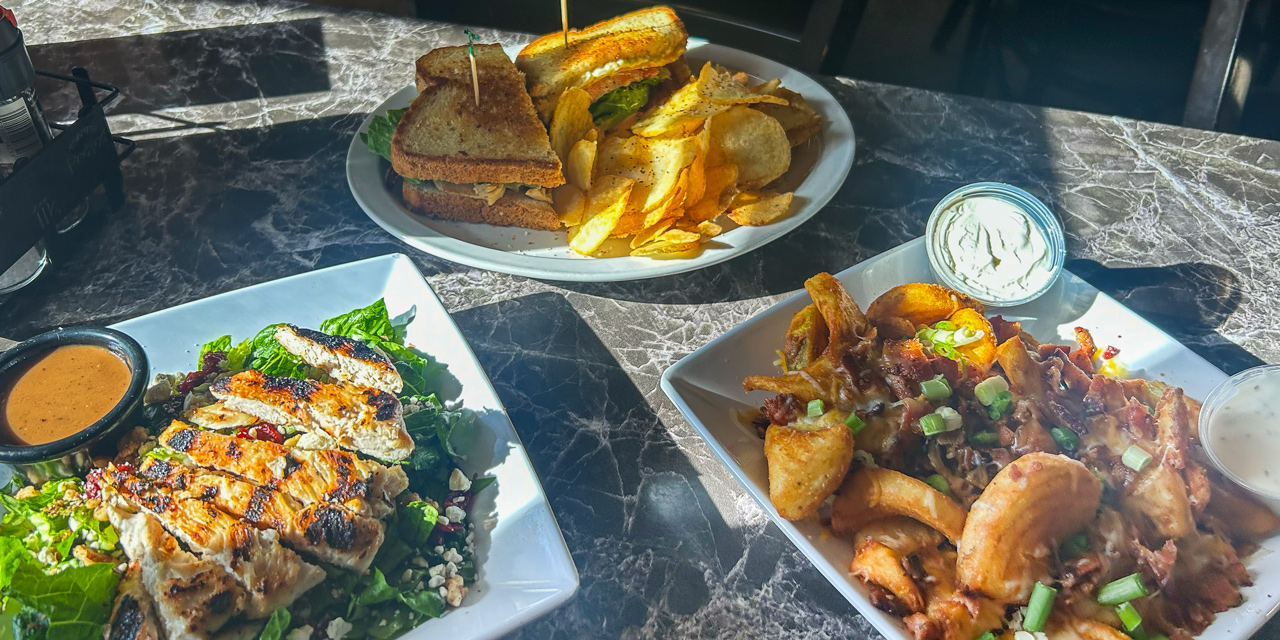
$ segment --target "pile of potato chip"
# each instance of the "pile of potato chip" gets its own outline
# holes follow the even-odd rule
[[[746,73],[732,74],[707,62],[698,76],[628,128],[605,134],[593,125],[588,93],[577,87],[566,90],[557,103],[549,129],[551,145],[562,161],[567,183],[553,191],[554,208],[570,231],[570,248],[583,255],[593,255],[609,237],[630,237],[631,256],[683,253],[695,249],[724,230],[715,220],[723,214],[739,225],[764,225],[786,216],[794,195],[760,190],[786,173],[791,163],[791,148],[804,142],[821,128],[821,119],[800,95],[782,88],[778,79],[749,87]]]

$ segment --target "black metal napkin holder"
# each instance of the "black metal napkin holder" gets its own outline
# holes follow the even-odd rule
[[[75,68],[72,76],[37,71],[38,75],[76,85],[82,104],[75,122],[68,125],[50,124],[52,128],[60,131],[47,146],[22,165],[0,185],[0,273],[4,272],[42,239],[51,253],[56,257],[61,243],[56,223],[74,214],[100,186],[104,191],[107,210],[115,210],[124,204],[123,180],[120,164],[137,146],[133,141],[111,135],[103,108],[119,97],[117,87],[90,80],[85,69]],[[109,92],[102,101],[97,98],[97,90]],[[84,216],[102,215],[102,211],[87,211]]]

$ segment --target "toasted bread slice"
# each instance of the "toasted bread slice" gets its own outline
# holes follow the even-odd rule
[[[663,67],[681,57],[685,51],[688,35],[682,22],[671,8],[659,6],[636,11],[593,25],[582,30],[570,30],[567,49],[563,32],[548,34],[527,45],[516,58],[516,65],[526,76],[530,94],[539,115],[544,121],[549,121],[559,97],[565,89],[576,86],[586,87],[609,76],[642,69]]]
[[[476,107],[472,88],[470,65],[465,46],[436,49],[420,58],[417,65],[420,94],[401,119],[392,138],[391,152],[393,170],[400,175],[425,180],[440,180],[456,183],[521,183],[549,187],[564,184],[560,161],[550,146],[546,130],[536,116],[522,76],[498,44],[474,46],[481,103]]]
[[[440,219],[508,226],[515,226],[539,230],[556,231],[562,229],[559,218],[550,204],[526,196],[509,190],[491,206],[485,200],[442,191],[436,188],[430,183],[411,184],[405,180],[402,191],[403,202],[410,210],[420,214]]]

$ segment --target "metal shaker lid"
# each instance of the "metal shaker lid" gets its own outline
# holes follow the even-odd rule
[[[7,100],[31,87],[35,78],[34,68],[26,50],[22,32],[16,27],[16,19],[11,11],[0,6],[0,101]]]

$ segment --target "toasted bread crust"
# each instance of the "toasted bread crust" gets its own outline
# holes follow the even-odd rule
[[[464,46],[435,49],[417,61],[417,82],[421,92],[401,119],[392,138],[391,155],[393,169],[400,175],[423,180],[441,180],[457,183],[521,183],[552,187],[564,184],[560,161],[550,146],[546,131],[536,116],[521,74],[498,45],[475,45],[481,99],[478,107],[474,101],[469,60]]]
[[[660,68],[674,61],[684,54],[688,36],[686,29],[674,11],[667,7],[659,6],[631,12],[580,30],[569,30],[569,47],[565,48],[563,31],[547,34],[526,46],[517,57],[516,66],[524,73],[534,105],[543,121],[548,121],[560,96],[565,89],[592,83],[610,75],[641,69]],[[607,68],[609,73],[592,77],[592,73]]]
[[[425,187],[404,182],[402,190],[403,199],[407,208],[418,214],[441,219],[506,226],[514,226],[540,230],[557,231],[562,228],[558,217],[551,205],[525,196],[508,192],[491,206],[481,199],[441,191],[432,187]]]

